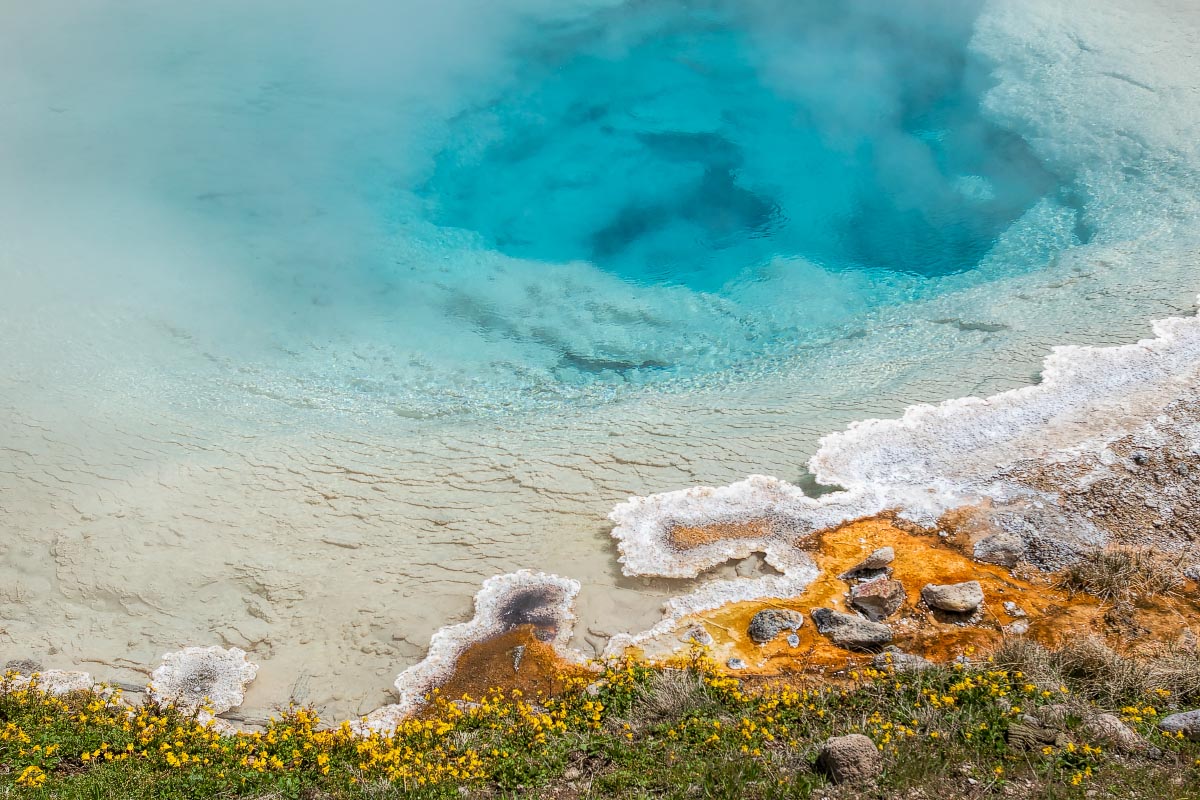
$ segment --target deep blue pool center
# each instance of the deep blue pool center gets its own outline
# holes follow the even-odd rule
[[[979,109],[989,70],[968,55],[973,12],[965,1],[949,20],[927,15],[910,22],[875,3],[648,3],[639,14],[601,15],[585,24],[545,30],[520,53],[518,73],[498,95],[461,116],[420,193],[437,224],[473,231],[485,245],[510,256],[553,264],[583,259],[636,285],[678,285],[714,293],[774,258],[801,258],[828,271],[879,270],[931,278],[972,269],[1015,218],[1062,183],[1039,163],[1021,137],[984,119]],[[762,18],[783,9],[777,20]]]

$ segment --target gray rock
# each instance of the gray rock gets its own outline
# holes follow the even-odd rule
[[[803,615],[795,611],[779,609],[765,609],[755,614],[751,620],[748,629],[749,637],[755,642],[761,644],[771,641],[785,631],[795,632],[803,625],[804,619]]]
[[[1185,737],[1193,741],[1200,741],[1200,709],[1168,715],[1161,720],[1158,725],[1159,729],[1165,732],[1175,734],[1182,732]]]
[[[810,614],[818,631],[829,638],[831,642],[840,647],[855,650],[873,650],[890,643],[893,637],[893,631],[886,625],[868,620],[862,617],[825,608],[812,609]]]
[[[823,743],[818,756],[817,765],[833,782],[841,784],[865,784],[875,781],[882,771],[882,758],[874,742],[864,734],[851,734],[829,738]]]
[[[927,584],[921,591],[922,598],[931,608],[954,613],[972,613],[985,601],[981,586],[978,581],[969,581],[961,583],[946,585]]]
[[[994,564],[1006,567],[1013,567],[1022,559],[1025,553],[1025,546],[1023,540],[1014,533],[1002,532],[987,537],[976,543],[973,550],[975,560],[986,563]]]
[[[1193,564],[1183,569],[1183,575],[1190,580],[1200,582],[1200,564]]]
[[[714,641],[712,635],[703,627],[698,625],[689,629],[680,639],[684,642],[695,643],[702,646],[708,646],[712,645]]]
[[[933,663],[918,655],[906,653],[895,647],[889,646],[882,652],[876,655],[873,660],[873,666],[877,669],[891,669],[897,672],[917,672],[934,667]]]
[[[1025,635],[1028,631],[1030,626],[1028,621],[1024,620],[1017,620],[1012,623],[1003,627],[1003,631],[1009,635],[1020,636]]]
[[[579,780],[582,776],[582,771],[575,767],[569,767],[564,771],[563,776],[564,780],[570,782]]]
[[[800,646],[800,639],[796,633],[792,633],[787,636],[787,642],[789,646],[794,648]]]
[[[728,669],[737,670],[745,669],[747,666],[746,662],[740,658],[735,657],[727,660],[726,665]]]
[[[858,564],[840,575],[839,579],[848,580],[877,577],[885,571],[893,561],[895,556],[893,547],[887,546],[874,551]]]
[[[1104,713],[1091,716],[1083,721],[1083,730],[1096,742],[1123,753],[1141,752],[1147,748],[1145,740],[1113,714]]]
[[[906,596],[903,585],[898,581],[885,578],[879,578],[853,586],[849,593],[849,604],[872,621],[878,622],[895,613],[904,603]]]

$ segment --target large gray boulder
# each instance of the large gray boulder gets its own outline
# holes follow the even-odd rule
[[[1165,732],[1173,734],[1181,733],[1187,738],[1193,741],[1200,741],[1200,709],[1173,714],[1161,719],[1158,724],[1159,729]]]
[[[879,622],[896,612],[904,603],[906,596],[903,585],[898,581],[881,577],[852,587],[849,593],[849,602],[851,606],[862,613],[871,621]]]
[[[892,641],[893,631],[886,625],[871,621],[859,616],[845,613],[826,608],[815,608],[810,613],[817,630],[837,646],[853,650],[876,650]]]
[[[780,609],[766,609],[755,614],[748,625],[748,635],[755,642],[761,644],[771,641],[784,632],[793,632],[799,629],[804,623],[804,618],[802,614],[796,611]]]
[[[968,581],[963,583],[944,585],[928,584],[921,591],[922,598],[931,608],[954,613],[972,613],[985,601],[981,585],[978,581]]]
[[[835,783],[842,784],[868,784],[876,780],[882,771],[882,758],[877,747],[871,739],[862,734],[850,734],[830,738],[823,743],[817,759],[817,767]]]

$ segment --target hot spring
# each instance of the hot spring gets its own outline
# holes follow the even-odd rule
[[[819,437],[859,418],[896,414],[907,405],[1030,384],[1051,345],[1135,341],[1155,317],[1189,312],[1195,294],[1200,187],[1199,15],[1180,0],[1039,3],[1028,0],[801,1],[501,0],[208,3],[186,8],[137,0],[56,0],[0,14],[0,282],[0,498],[7,534],[0,543],[0,655],[129,670],[183,644],[236,644],[264,665],[249,702],[294,698],[353,715],[379,704],[394,673],[420,656],[432,630],[465,614],[482,578],[526,566],[580,578],[581,646],[653,622],[670,584],[621,578],[603,517],[626,496],[769,473],[799,483]]]

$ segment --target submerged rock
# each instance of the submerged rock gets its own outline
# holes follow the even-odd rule
[[[862,613],[870,620],[878,622],[893,614],[902,606],[906,599],[906,593],[901,582],[882,577],[853,586],[849,593],[849,604]]]
[[[763,644],[772,640],[785,631],[796,631],[803,625],[804,619],[803,615],[796,611],[780,609],[765,609],[755,614],[749,623],[748,632],[749,637],[756,643]]]
[[[972,613],[985,601],[981,585],[978,581],[968,581],[963,583],[944,585],[928,584],[922,590],[921,594],[922,598],[931,608],[954,613]]]
[[[861,784],[872,782],[882,773],[882,758],[878,749],[872,740],[863,734],[851,734],[829,738],[822,744],[817,761],[817,767],[835,783]]]
[[[841,647],[856,650],[873,650],[890,643],[893,637],[893,631],[886,625],[868,620],[862,617],[825,608],[815,608],[810,614],[818,631],[829,638],[832,643]]]

